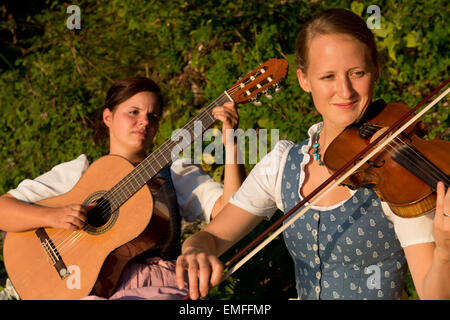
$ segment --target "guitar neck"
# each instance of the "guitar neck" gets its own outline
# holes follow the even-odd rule
[[[202,136],[205,131],[214,124],[215,120],[212,114],[212,109],[217,106],[223,105],[224,103],[232,100],[228,93],[225,91],[208,106],[201,110],[199,114],[189,121],[185,126],[153,152],[133,169],[133,170],[108,191],[103,197],[109,201],[113,210],[117,209],[127,200],[139,190],[150,180],[155,176],[174,159],[178,157],[181,151],[188,147],[196,139]]]

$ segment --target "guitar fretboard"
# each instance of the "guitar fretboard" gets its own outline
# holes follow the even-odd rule
[[[215,120],[212,114],[212,109],[217,106],[223,105],[224,103],[232,100],[228,94],[224,92],[208,106],[203,109],[180,130],[146,158],[104,195],[103,198],[109,201],[112,211],[117,209],[127,200],[139,190],[160,171],[174,159],[178,158],[179,154],[195,140],[201,136],[208,128],[212,126]]]

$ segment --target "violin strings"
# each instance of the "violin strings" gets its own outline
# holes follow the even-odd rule
[[[319,192],[318,196],[311,200],[310,204],[301,209],[300,207],[306,201],[302,201],[295,206],[281,218],[277,220],[274,224],[260,235],[245,248],[233,256],[225,265],[233,264],[227,273],[222,277],[222,281],[226,279],[265,247],[298,219],[316,203],[328,194],[332,189],[340,184],[377,153],[392,140],[392,137],[384,141],[381,141],[379,146],[375,148],[359,160],[346,172],[338,178],[336,178],[337,174],[334,174],[327,179],[307,197],[312,197],[312,194]],[[414,121],[421,116],[432,107],[446,95],[450,92],[450,87],[448,89],[424,108],[416,115],[404,124],[400,125],[393,135],[395,137]],[[433,95],[435,95],[443,86],[448,84],[448,80],[424,100],[417,105],[416,109]],[[338,173],[351,166],[352,162],[347,162]],[[260,244],[256,245],[257,241],[268,235]],[[241,259],[236,263],[234,262],[241,257],[245,252],[246,256]],[[272,226],[279,229],[273,230]],[[288,216],[289,220],[285,221]],[[362,150],[359,154],[363,154]],[[333,179],[337,179],[333,183]]]
[[[405,160],[413,167],[418,171],[422,172],[426,176],[431,177],[436,183],[440,180],[448,184],[448,177],[441,171],[433,165],[428,163],[430,162],[425,158],[413,148],[406,143],[399,137],[395,137],[387,146],[393,148],[389,151],[392,157],[399,147],[406,146],[406,152],[409,156],[405,155]],[[378,130],[373,129],[370,133],[374,133]],[[426,164],[427,168],[424,168],[422,164]],[[391,145],[393,143],[397,148],[397,149]]]
[[[448,184],[448,177],[440,170],[436,166],[429,162],[429,160],[424,157],[413,148],[406,144],[406,148],[404,152],[405,153],[403,159],[407,161],[413,167],[418,171],[422,172],[425,176],[431,178],[436,185],[438,181],[442,181],[446,184]]]
[[[395,137],[387,146],[392,148],[390,152],[391,156],[402,146],[406,146],[409,154],[410,154],[411,159],[406,159],[408,163],[415,167],[417,170],[422,172],[430,177],[437,179],[442,178],[442,173],[437,170],[434,166],[428,166],[433,172],[427,171],[423,167],[412,159],[417,159],[423,163],[428,163],[427,159],[425,158],[413,148],[412,148],[399,137]],[[373,129],[371,133],[375,133],[377,131]],[[392,142],[397,148],[397,149],[392,146]]]
[[[428,171],[423,171],[427,169],[422,169],[422,165],[421,167],[420,164],[414,163],[416,166],[416,168],[420,170],[426,174],[430,173],[429,177],[433,177],[436,182],[440,180],[446,182],[444,183],[448,183],[448,177],[438,168],[434,165],[429,162],[429,160],[416,151],[415,148],[410,147],[407,143],[404,142],[400,137],[396,137],[395,140],[399,140],[401,142],[395,145],[399,148],[404,145],[407,149],[406,148],[407,151],[410,155],[411,159],[417,159],[423,163],[426,164],[430,163],[430,165],[428,165]],[[395,148],[392,153],[396,152]]]
[[[423,161],[426,160],[411,147],[412,155],[415,156],[408,159],[409,163],[417,169],[430,176],[434,178],[435,180],[442,179],[439,172],[431,172],[427,171],[415,162],[416,161],[410,160],[415,158]],[[81,231],[86,229],[84,227],[82,230],[72,231],[72,235],[65,238],[65,240],[56,247],[62,249],[63,251],[64,243],[70,242],[68,243],[71,244],[82,237],[84,233]],[[109,209],[107,208],[100,211],[100,218],[96,220],[103,219],[103,218],[110,214]],[[398,147],[407,144],[400,138],[397,137],[394,139],[400,141],[400,143],[396,141],[391,142]],[[388,146],[392,149],[387,151],[392,154],[397,150],[391,145],[389,143]],[[101,203],[97,205],[102,208],[103,203]],[[433,171],[436,168],[430,167]],[[373,133],[377,130],[373,130],[372,134]],[[448,177],[443,177],[446,178]]]

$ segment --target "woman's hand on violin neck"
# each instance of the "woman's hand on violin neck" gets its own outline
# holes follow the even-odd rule
[[[176,276],[177,284],[180,290],[184,288],[185,281],[184,280],[184,272],[186,269],[188,273],[189,295],[192,300],[199,298],[199,294],[203,297],[207,295],[209,291],[209,289],[217,285],[221,282],[222,274],[224,268],[222,262],[214,255],[208,253],[202,249],[192,247],[183,248],[183,254],[178,257],[176,264]]]
[[[435,251],[437,258],[444,262],[450,264],[450,217],[446,215],[450,215],[450,189],[449,187],[445,193],[445,185],[440,181],[437,185],[436,194],[437,197],[436,202],[436,209],[434,221],[434,226],[433,230],[435,241],[436,246]]]

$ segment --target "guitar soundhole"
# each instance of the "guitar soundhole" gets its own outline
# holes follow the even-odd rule
[[[85,204],[96,202],[97,206],[90,210],[87,214],[87,221],[84,230],[88,233],[96,235],[97,234],[101,234],[109,230],[114,224],[117,219],[118,215],[118,210],[112,211],[110,201],[101,196],[107,191],[98,191],[86,199],[84,203]]]
[[[111,210],[109,202],[107,202],[102,199],[99,200],[103,203],[98,207],[96,207],[89,211],[87,215],[87,223],[91,226],[97,228],[104,226],[107,223],[111,216]]]

